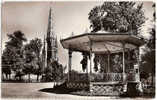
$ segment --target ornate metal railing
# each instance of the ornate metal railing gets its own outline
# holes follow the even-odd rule
[[[89,81],[94,82],[111,82],[118,81],[122,81],[123,77],[122,73],[93,73],[91,74],[87,73],[89,74],[85,73],[79,73],[75,74],[71,74],[70,77],[70,81],[77,82],[85,82]]]
[[[70,81],[73,82],[90,82],[88,81],[93,82],[123,82],[123,73],[93,73],[91,74],[87,73],[89,74],[85,73],[75,73],[74,75],[74,73],[70,75]],[[126,76],[124,81],[136,81],[136,74],[134,73],[125,73],[125,77]]]
[[[123,76],[122,73],[99,73],[95,74],[97,73],[92,73],[90,76],[90,81],[93,82],[117,82],[118,81],[119,82],[123,80]]]
[[[88,82],[88,74],[86,73],[79,73],[75,74],[77,73],[73,74],[71,73],[70,77],[70,81],[73,82]]]

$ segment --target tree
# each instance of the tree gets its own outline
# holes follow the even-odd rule
[[[31,49],[30,45],[28,44],[27,43],[24,47],[24,53],[25,57],[23,58],[25,58],[25,62],[23,72],[26,74],[28,74],[28,79],[30,83],[30,74],[33,73],[34,69],[34,66],[33,61],[35,57],[34,53]]]
[[[42,45],[41,40],[41,39],[36,38],[32,40],[31,39],[30,43],[26,44],[24,48],[25,48],[25,57],[27,66],[26,64],[25,69],[25,74],[26,72],[29,76],[29,81],[30,79],[30,74],[33,73],[37,75],[37,81],[39,80],[39,76],[41,73],[42,67],[41,62],[42,64],[41,60],[40,55]]]
[[[53,81],[57,83],[60,79],[61,80],[63,72],[63,69],[62,65],[59,64],[58,61],[54,60],[55,61],[52,61],[51,65],[53,70],[52,73],[52,77]],[[55,83],[54,84],[55,86]]]
[[[51,78],[53,77],[52,74],[53,71],[52,66],[47,66],[44,71],[45,75],[43,81],[49,82],[54,80]]]
[[[63,66],[62,65],[57,62],[59,61],[54,61],[56,60],[50,62],[45,70],[45,81],[52,81],[57,82],[63,78]]]
[[[9,46],[13,47],[20,48],[23,46],[23,42],[27,40],[26,39],[24,33],[22,33],[22,32],[18,30],[19,31],[16,31],[12,34],[8,34],[8,38],[11,39],[7,42],[6,43],[6,47],[11,47]]]
[[[12,60],[8,58],[11,58],[8,56],[12,55],[10,54],[11,52],[7,49],[5,49],[2,55],[2,77],[3,75],[2,79],[4,79],[4,73],[6,78],[6,79],[10,79],[11,69],[11,65],[10,67],[11,61]]]
[[[151,27],[150,34],[151,36],[150,37],[147,43],[146,42],[145,52],[142,56],[142,70],[146,73],[148,73],[146,74],[150,73],[153,75],[151,76],[155,76],[155,34],[156,36],[155,32],[156,34],[155,25],[155,12],[153,13],[154,21],[153,19],[154,24],[152,29]],[[154,4],[151,6],[155,8],[155,4]],[[152,78],[152,84],[153,82],[153,77]]]
[[[7,61],[7,66],[8,66],[11,66],[7,68],[9,69],[8,70],[12,71],[11,70],[11,69],[15,71],[16,75],[19,71],[19,70],[23,68],[23,63],[22,65],[23,59],[23,51],[22,53],[23,42],[27,41],[26,40],[24,33],[22,33],[22,32],[18,30],[19,31],[16,31],[12,34],[8,34],[9,41],[7,42],[6,43],[5,47],[6,47],[2,55],[3,59],[2,61],[3,65],[6,64]],[[5,66],[3,66],[3,68],[4,70],[4,67],[7,67]],[[21,79],[21,76],[19,76],[20,78],[18,79]],[[5,72],[6,71],[2,70],[3,71]]]
[[[35,73],[37,76],[37,82],[39,79],[39,75],[41,75],[42,71],[41,73],[42,69],[42,62],[40,56],[41,49],[42,45],[41,39],[36,38],[30,41],[30,46],[31,44],[32,49],[37,57],[36,61],[37,59],[37,65],[35,71],[34,75]]]
[[[137,35],[139,33],[140,29],[140,28],[145,21],[146,17],[145,19],[144,13],[142,9],[143,4],[139,4],[138,6],[135,2],[104,2],[102,5],[94,7],[89,13],[89,15],[88,19],[89,19],[91,24],[92,32],[96,32],[100,30],[110,31],[112,30],[114,32],[127,32],[132,31],[132,35],[133,34]]]

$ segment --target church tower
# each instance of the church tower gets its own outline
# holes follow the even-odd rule
[[[45,40],[45,34],[44,36],[43,44],[42,53],[42,60],[43,64],[42,62],[43,69],[42,69],[44,73],[45,68],[47,65],[46,57],[46,53]]]
[[[58,51],[57,36],[54,34],[53,29],[52,15],[52,11],[50,7],[49,13],[48,22],[47,34],[46,39],[46,56],[47,64],[51,62],[49,61],[53,61],[56,60],[57,62],[58,58],[58,54],[57,56]]]

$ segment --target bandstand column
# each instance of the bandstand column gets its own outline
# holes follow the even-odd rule
[[[135,80],[139,83],[138,88],[140,91],[141,92],[143,92],[142,83],[141,85],[140,78],[140,73],[139,69],[140,63],[140,59],[139,54],[140,56],[139,51],[140,53],[140,49],[141,48],[137,47],[137,64],[136,75],[138,75],[134,77],[138,78]]]
[[[108,72],[110,72],[110,52],[108,55]]]
[[[90,41],[90,75],[92,72],[92,41]]]
[[[125,43],[122,43],[123,51],[123,82],[125,82],[125,76],[126,78],[125,71]]]
[[[139,53],[139,47],[136,48],[136,54],[137,62],[136,75],[137,73],[136,80],[138,82],[140,82],[140,76],[139,72],[140,74],[139,69],[140,64]]]
[[[68,82],[70,79],[71,68],[72,62],[72,51],[70,49],[68,52],[69,56],[68,67]]]

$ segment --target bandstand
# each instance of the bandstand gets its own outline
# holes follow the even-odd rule
[[[140,83],[139,62],[139,47],[144,44],[144,41],[136,36],[125,33],[85,33],[83,34],[66,38],[61,40],[61,45],[62,43],[63,48],[68,49],[69,56],[68,67],[68,78],[66,84],[67,88],[80,89],[86,89],[90,91],[90,93],[101,95],[118,95],[122,92],[127,91],[127,84],[128,82],[132,82],[138,84]],[[75,75],[71,75],[72,61],[72,53],[75,52],[79,52],[88,54],[89,63],[89,67],[86,68],[86,73],[79,73],[76,77]],[[117,55],[115,54],[120,54],[121,56],[121,64],[120,71],[113,71],[117,68],[115,63],[114,68],[113,65],[113,59],[112,55]],[[103,69],[104,67],[104,71],[100,73],[92,71],[93,67],[94,67],[92,63],[97,63],[93,61],[94,56],[96,59],[96,55],[97,56],[99,60],[99,64]],[[135,59],[137,60],[132,60],[133,54]]]

